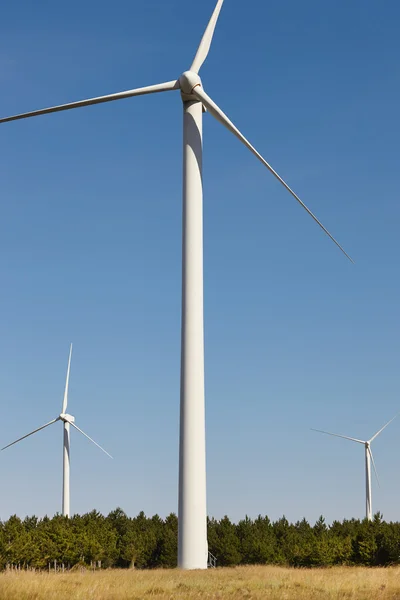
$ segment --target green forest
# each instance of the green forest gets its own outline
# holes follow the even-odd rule
[[[143,512],[133,518],[128,517],[122,509],[118,508],[105,516],[96,511],[68,518],[56,515],[52,518],[27,517],[23,520],[15,515],[0,524],[0,569],[6,569],[13,565],[22,568],[45,569],[54,564],[62,564],[67,568],[89,566],[95,563],[103,568],[171,568],[176,567],[178,522],[176,514],[171,514],[163,520],[157,515],[147,518]],[[274,522],[264,515],[253,520],[247,517],[235,524],[226,516],[219,520],[212,518],[208,519],[208,536],[209,550],[217,559],[217,566],[229,566],[249,564],[278,564],[299,567],[346,565],[384,566],[399,562],[400,550],[400,523],[384,521],[381,514],[377,513],[372,521],[351,519],[326,525],[323,516],[314,524],[310,524],[304,519],[293,524],[284,517]]]

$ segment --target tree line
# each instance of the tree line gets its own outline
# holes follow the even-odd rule
[[[90,565],[95,562],[105,568],[176,568],[177,554],[178,520],[174,513],[162,520],[158,515],[147,518],[143,512],[133,518],[128,517],[122,509],[118,508],[105,516],[96,511],[67,518],[60,515],[40,519],[34,516],[21,519],[15,515],[0,524],[0,569],[5,569],[11,565],[19,565],[23,568],[46,569],[50,563],[65,564],[67,568]],[[377,513],[372,521],[354,519],[334,522],[329,526],[321,516],[313,526],[304,519],[295,523],[289,523],[285,517],[273,522],[266,516],[260,516],[255,519],[245,518],[235,524],[226,516],[219,520],[212,518],[208,519],[208,538],[209,550],[217,559],[217,566],[231,566],[249,564],[275,564],[304,567],[347,565],[385,566],[400,562],[400,523],[384,521],[381,514]]]

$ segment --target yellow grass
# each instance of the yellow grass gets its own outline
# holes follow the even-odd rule
[[[400,567],[370,569],[358,567],[305,570],[268,566],[241,567],[192,572],[182,572],[174,570],[137,571],[117,570],[56,574],[23,572],[0,574],[0,600],[186,600],[208,599],[285,600],[330,600],[337,599],[368,600],[389,600],[400,599]]]

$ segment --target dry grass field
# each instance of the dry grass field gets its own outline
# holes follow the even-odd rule
[[[305,570],[267,566],[218,569],[201,572],[182,572],[174,570],[137,571],[117,570],[90,572],[73,572],[62,574],[35,573],[27,572],[0,574],[0,600],[170,600],[174,599],[185,600],[209,599],[318,600],[322,599],[387,600],[400,599],[400,567],[370,569],[358,567]]]

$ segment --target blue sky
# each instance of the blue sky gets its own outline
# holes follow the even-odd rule
[[[352,265],[260,163],[207,113],[204,118],[204,243],[208,512],[217,517],[227,514],[236,520],[247,514],[315,520],[321,513],[329,520],[364,516],[363,448],[358,445],[310,432],[310,426],[362,438],[370,436],[400,409],[399,358],[399,200],[398,161],[400,72],[398,67],[400,6],[394,0],[323,3],[315,0],[279,2],[225,0],[210,54],[200,73],[207,92],[310,207],[357,262]],[[71,447],[71,510],[78,513],[96,508],[104,512],[121,505],[127,513],[167,514],[177,510],[181,253],[181,104],[178,92],[131,99],[1,126],[0,313],[0,395],[2,406],[0,440],[7,443],[56,416],[61,408],[69,342],[74,341],[69,408],[79,425],[115,456],[113,462],[73,430]],[[214,3],[178,0],[139,2],[70,2],[64,5],[23,1],[5,6],[0,26],[0,108],[1,116],[173,79],[189,67]],[[53,513],[61,509],[61,424],[57,424],[2,453],[0,516]],[[386,519],[398,519],[399,421],[394,421],[373,446],[382,488],[373,483],[373,510],[382,510]]]

